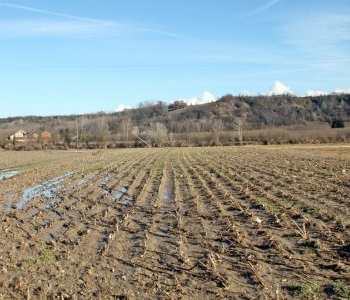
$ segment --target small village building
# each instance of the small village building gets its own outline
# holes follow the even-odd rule
[[[28,139],[29,133],[23,130],[20,130],[18,131],[14,134],[9,137],[10,140],[13,141],[24,142]]]
[[[41,133],[41,139],[44,140],[50,140],[51,138],[51,133],[47,131],[45,131]]]

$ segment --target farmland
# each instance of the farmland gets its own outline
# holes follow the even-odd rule
[[[86,151],[0,152],[0,170],[15,169],[18,173],[0,181],[0,216],[1,220],[0,241],[0,299],[236,299],[350,299],[350,147],[346,145],[319,146],[260,146],[193,148],[162,148]]]

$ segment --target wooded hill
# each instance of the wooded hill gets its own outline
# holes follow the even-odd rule
[[[262,143],[281,142],[324,142],[337,140],[346,141],[350,139],[350,131],[346,128],[346,124],[350,119],[350,94],[336,94],[313,97],[298,97],[291,95],[257,96],[235,96],[228,94],[214,102],[200,105],[187,105],[182,101],[176,101],[170,104],[161,101],[141,103],[138,108],[131,109],[116,113],[107,113],[101,112],[93,114],[45,117],[39,116],[14,117],[0,119],[0,128],[1,146],[9,148],[20,147],[15,142],[10,145],[6,137],[20,130],[24,130],[30,133],[39,133],[46,130],[52,133],[52,138],[48,146],[56,147],[121,147],[146,146],[146,143],[155,146],[172,146],[211,145],[258,142]],[[40,141],[31,141],[34,148],[40,148]],[[328,131],[331,127],[344,129]],[[313,131],[314,137],[309,135]]]

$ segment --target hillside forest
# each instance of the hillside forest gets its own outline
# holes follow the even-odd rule
[[[200,105],[188,105],[183,101],[179,100],[169,104],[161,101],[152,101],[140,103],[137,108],[111,113],[102,112],[80,115],[58,116],[32,116],[12,117],[0,119],[0,146],[5,149],[12,150],[58,149],[79,148],[116,148],[133,147],[196,146],[234,145],[253,144],[308,143],[345,142],[350,141],[350,128],[346,127],[350,119],[350,94],[335,94],[313,97],[297,97],[289,94],[268,96],[235,96],[228,94],[223,96],[214,102]],[[8,139],[18,130],[23,130],[29,134],[26,142]],[[51,133],[50,139],[30,138],[46,131]]]

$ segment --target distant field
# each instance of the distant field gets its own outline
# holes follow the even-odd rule
[[[140,149],[87,151],[0,152],[0,175],[3,170],[16,169],[22,173],[0,180],[0,216],[1,220],[0,241],[0,299],[299,299],[350,299],[350,147],[346,145],[302,146],[249,146],[237,147]]]

